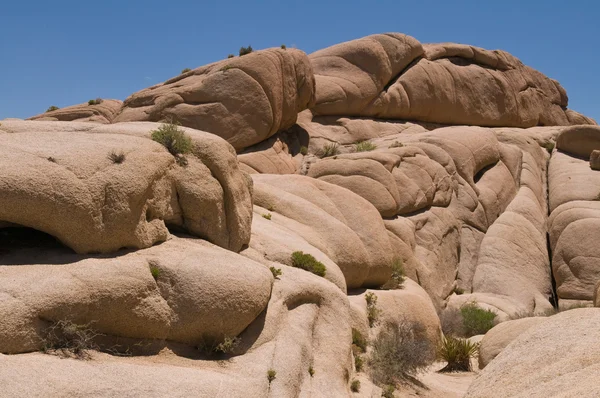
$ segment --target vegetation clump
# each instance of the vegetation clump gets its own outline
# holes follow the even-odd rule
[[[356,347],[362,353],[366,352],[366,349],[368,344],[367,340],[358,329],[352,328],[352,340],[353,348]]]
[[[158,280],[159,276],[160,276],[161,272],[160,268],[154,264],[150,264],[150,266],[149,266],[151,274],[155,281]]]
[[[271,213],[266,213],[268,214],[262,214],[262,217],[268,220],[271,220],[272,216]]]
[[[235,56],[232,54],[228,54],[227,58],[230,59],[230,58],[234,58]]]
[[[326,273],[326,266],[322,263],[314,258],[316,257],[309,254],[304,253],[301,251],[296,251],[291,254],[292,264],[294,267],[303,269],[312,273],[319,276],[324,277]]]
[[[358,152],[363,152],[375,150],[377,147],[376,145],[368,141],[364,141],[357,143],[355,146],[355,151]]]
[[[281,269],[277,268],[271,265],[270,270],[272,274],[275,279],[278,279],[279,276],[283,274],[282,273]]]
[[[553,142],[549,142],[545,144],[544,143],[544,148],[546,149],[549,154],[553,154],[552,153],[554,149],[555,145]]]
[[[394,385],[387,385],[383,387],[382,392],[382,398],[394,398],[394,393],[396,389]]]
[[[70,357],[78,359],[90,359],[89,350],[98,350],[98,346],[94,342],[95,338],[102,335],[90,327],[91,323],[85,324],[77,324],[69,320],[60,320],[53,323],[45,330],[43,340],[44,345],[43,352],[51,354],[57,354],[64,357]]]
[[[311,377],[314,377],[315,372],[313,366],[311,366],[313,365],[309,366],[308,372]]]
[[[248,45],[250,46],[245,47],[241,47],[239,51],[239,56],[241,56],[249,54],[253,52],[253,50],[252,46]]]
[[[191,71],[191,69],[189,68],[184,68],[181,72],[181,74],[184,74]]]
[[[286,50],[287,48],[285,44],[283,44],[279,47],[281,47],[281,49]]]
[[[102,103],[104,99],[98,98],[95,99],[91,99],[88,101],[88,105],[98,105]]]
[[[187,165],[187,160],[182,156],[192,150],[192,141],[178,125],[174,123],[164,123],[157,129],[151,132],[151,139],[161,144],[174,156],[178,158],[178,163],[181,165]]]
[[[380,313],[380,311],[377,307],[377,297],[373,292],[369,292],[365,294],[365,298],[367,305],[367,315],[369,326],[373,327],[377,321]]]
[[[114,152],[109,153],[108,158],[111,161],[116,164],[120,164],[124,162],[125,158],[125,154],[123,152],[119,152],[119,153],[112,151]]]
[[[395,141],[388,147],[391,148],[399,148],[404,146],[401,142],[397,141]]]
[[[382,386],[390,385],[394,386],[398,383],[403,381],[412,380],[418,371],[424,369],[434,362],[436,354],[436,347],[429,339],[424,328],[421,324],[413,323],[403,320],[397,324],[389,322],[385,324],[372,343],[371,357],[369,361],[371,377],[375,384]]]
[[[276,371],[272,369],[269,369],[267,373],[267,378],[270,385],[276,378]]]
[[[350,387],[351,391],[356,393],[360,391],[360,389],[361,385],[359,380],[355,379],[351,382],[351,383]]]
[[[308,154],[308,148],[305,146],[301,146],[300,149],[300,153],[305,156]]]
[[[50,112],[60,109],[59,107],[52,105],[54,106],[50,106],[46,111],[46,112]]]
[[[487,333],[494,325],[494,321],[496,317],[496,312],[478,307],[475,303],[471,302],[466,304],[461,307],[460,312],[462,316],[464,329],[467,337],[483,334]]]
[[[478,354],[479,343],[473,343],[467,339],[448,336],[443,338],[438,349],[438,355],[439,359],[446,361],[447,365],[439,372],[446,372],[471,371],[471,358]]]
[[[401,258],[396,258],[392,263],[392,274],[390,280],[380,287],[381,289],[386,290],[401,289],[405,280],[405,274],[403,266],[403,262]]]
[[[242,340],[238,337],[225,336],[220,340],[213,337],[203,336],[199,343],[197,348],[202,352],[208,356],[211,356],[217,354],[230,354],[238,347]]]
[[[337,143],[330,143],[332,144],[327,144],[323,146],[319,153],[320,157],[323,158],[330,157],[339,154],[339,148]]]

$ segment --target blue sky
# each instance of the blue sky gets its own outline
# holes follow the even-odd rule
[[[176,75],[185,67],[192,68],[221,59],[249,44],[258,49],[282,45],[294,46],[309,53],[333,44],[375,33],[400,32],[412,35],[422,42],[450,41],[509,51],[527,64],[558,80],[567,90],[570,100],[569,107],[600,121],[600,2],[593,0],[556,1],[552,0],[490,1],[486,0],[336,1],[238,1],[157,1],[153,0],[51,1],[5,0],[0,5],[0,119],[11,117],[25,118],[45,111],[51,105],[62,107],[83,102],[96,97],[124,99],[132,93]]]

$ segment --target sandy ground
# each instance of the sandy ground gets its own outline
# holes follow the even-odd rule
[[[476,361],[473,361],[472,367],[475,371],[469,372],[443,373],[437,372],[446,365],[440,362],[433,365],[425,372],[416,377],[424,386],[417,386],[413,385],[397,391],[395,397],[407,398],[407,397],[442,398],[460,398],[464,396],[470,385],[478,374]]]

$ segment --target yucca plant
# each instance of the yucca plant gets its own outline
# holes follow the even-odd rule
[[[378,147],[374,144],[368,141],[363,141],[361,142],[360,142],[355,145],[355,150],[356,152],[360,152],[371,151],[377,148]]]
[[[471,371],[471,358],[477,355],[479,348],[479,343],[474,343],[467,339],[450,337],[451,336],[443,338],[438,348],[438,355],[439,359],[446,361],[447,365],[439,372],[450,372]]]
[[[330,143],[332,144],[327,144],[323,146],[324,147],[320,150],[319,154],[321,158],[330,157],[338,154],[339,152],[338,144],[336,143]]]

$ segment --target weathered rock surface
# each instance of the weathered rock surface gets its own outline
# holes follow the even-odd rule
[[[311,65],[306,55],[301,51],[294,49],[269,49],[221,61],[186,72],[163,83],[146,89],[134,94],[125,100],[121,113],[115,118],[115,122],[146,121],[158,122],[167,119],[173,119],[185,126],[215,134],[225,139],[238,150],[261,142],[279,131],[289,128],[296,122],[297,114],[311,105],[314,97],[315,83]]]
[[[106,124],[111,123],[120,110],[123,104],[121,100],[106,99],[97,104],[90,105],[86,103],[70,106],[56,110],[37,115],[30,118],[27,120],[52,121],[63,121],[92,122]]]
[[[226,142],[213,135],[191,129],[186,131],[195,144],[187,167],[181,167],[163,146],[149,139],[151,130],[158,128],[157,124],[147,123],[98,126],[87,123],[41,122],[10,122],[0,125],[0,173],[3,177],[0,183],[0,220],[40,230],[52,235],[79,253],[116,251],[121,248],[144,248],[165,240],[168,234],[167,225],[179,226],[193,234],[207,239],[220,246],[236,251],[249,241],[252,211],[251,206],[251,184],[238,168],[235,152]],[[116,163],[109,158],[112,153],[125,155],[123,163]]]
[[[315,114],[326,115],[361,116],[386,119],[415,120],[451,124],[463,124],[485,126],[527,127],[551,125],[596,124],[574,112],[567,113],[568,98],[565,91],[559,83],[524,65],[515,57],[503,51],[491,51],[472,46],[450,43],[422,45],[412,37],[395,33],[374,35],[333,46],[310,54],[317,84],[315,105],[312,109]]]
[[[600,386],[597,382],[597,377],[600,372],[600,351],[597,346],[600,339],[600,309],[575,309],[549,318],[539,325],[532,327],[518,337],[501,352],[479,375],[468,390],[466,397],[470,398],[481,397],[542,397],[554,396],[571,397],[577,396],[592,397],[600,395]]]

